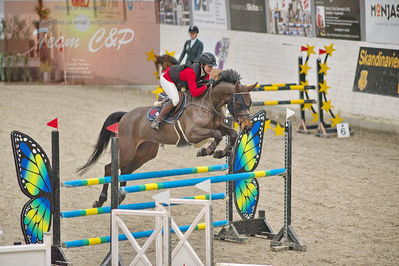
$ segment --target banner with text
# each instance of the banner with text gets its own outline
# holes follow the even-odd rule
[[[366,32],[366,40],[370,42],[386,43],[395,44],[399,44],[399,0],[365,0],[365,10]]]
[[[153,62],[147,60],[146,52],[152,49],[159,51],[160,38],[158,9],[155,1],[144,0],[140,1],[76,1],[45,1],[41,7],[37,1],[5,1],[5,16],[7,21],[6,38],[6,56],[10,56],[18,53],[24,64],[9,81],[21,79],[28,81],[61,82],[72,84],[153,84],[157,82],[153,75],[154,69]]]
[[[359,92],[376,94],[399,97],[399,50],[375,48],[361,47],[359,53],[355,78],[353,87],[353,91]]]
[[[330,38],[354,40],[361,40],[360,25],[360,10],[359,1],[335,0],[315,0],[316,18],[316,37]]]
[[[232,30],[248,31],[257,32],[266,32],[266,21],[265,0],[230,0],[230,21]]]
[[[226,1],[222,0],[191,0],[192,7],[193,25],[197,25],[201,31],[201,27],[205,28],[214,29],[219,29],[226,30],[227,28]]]

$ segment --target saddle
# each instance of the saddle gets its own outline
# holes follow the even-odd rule
[[[183,97],[182,102],[178,108],[173,109],[169,114],[165,116],[162,120],[167,123],[172,124],[179,120],[185,109],[187,105],[188,101],[188,97],[186,93],[183,93]],[[153,121],[158,115],[163,105],[167,102],[171,100],[165,93],[160,93],[159,96],[158,100],[147,112],[147,119],[151,121]]]

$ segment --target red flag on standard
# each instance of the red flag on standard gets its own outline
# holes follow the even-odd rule
[[[320,54],[325,54],[326,52],[326,50],[320,49],[319,50],[319,54],[322,55]]]
[[[47,126],[52,127],[58,129],[58,118],[56,118],[47,123]]]
[[[301,46],[301,51],[307,51],[309,49],[307,47],[303,46]]]
[[[115,123],[111,125],[106,128],[107,130],[112,132],[116,134],[118,134],[118,129],[119,123]]]

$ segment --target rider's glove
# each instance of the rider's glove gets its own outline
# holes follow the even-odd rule
[[[213,79],[209,79],[211,80],[208,80],[207,84],[207,88],[213,87],[215,82],[215,80]]]

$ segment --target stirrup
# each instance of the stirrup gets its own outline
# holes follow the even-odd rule
[[[154,119],[151,124],[151,127],[155,130],[159,131],[160,129],[160,127],[161,121],[159,121],[156,119]]]

